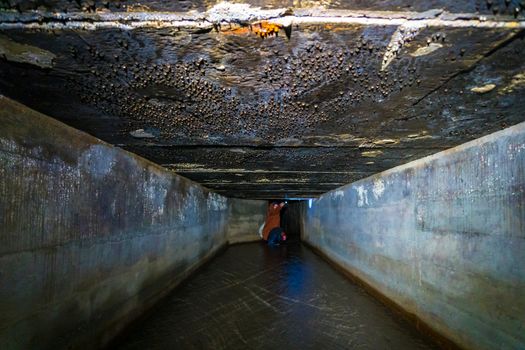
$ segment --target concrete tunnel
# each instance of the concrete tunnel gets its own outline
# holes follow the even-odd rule
[[[292,0],[196,1],[0,0],[0,349],[525,349],[525,1],[515,0],[414,1],[404,0]],[[290,239],[276,247],[266,245],[257,234],[270,201],[288,201],[280,222]]]

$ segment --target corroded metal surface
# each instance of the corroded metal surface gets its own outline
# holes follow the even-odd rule
[[[46,2],[38,12],[5,10],[0,16],[0,52],[23,45],[31,60],[12,54],[0,60],[0,92],[93,135],[145,157],[229,195],[242,197],[315,196],[323,191],[461,143],[525,120],[525,63],[524,22],[506,13],[493,15],[487,4],[475,2],[422,2],[412,8],[400,8],[401,3],[372,2],[365,6],[358,2],[330,2],[323,8],[272,2],[246,4],[202,3],[142,2],[144,7],[113,9],[111,4],[105,11],[55,12],[66,2]],[[35,63],[42,52],[46,52],[46,67]],[[333,172],[329,180],[315,176],[315,172]],[[294,178],[280,175],[293,172]]]
[[[438,347],[422,336],[359,287],[350,282],[307,249],[297,244],[275,248],[270,248],[260,243],[251,243],[231,247],[182,287],[173,293],[146,318],[128,331],[110,348],[125,349],[295,349],[437,349]]]

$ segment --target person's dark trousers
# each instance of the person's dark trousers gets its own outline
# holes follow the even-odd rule
[[[267,241],[268,245],[279,245],[281,241],[281,235],[283,231],[283,229],[279,227],[276,227],[271,230],[268,236],[268,240]]]

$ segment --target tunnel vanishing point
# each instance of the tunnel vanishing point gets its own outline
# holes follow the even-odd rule
[[[196,1],[0,0],[0,349],[307,349],[525,349],[525,2],[520,0],[294,0]],[[288,201],[285,227],[292,240],[274,249],[261,242],[258,234],[269,200]]]

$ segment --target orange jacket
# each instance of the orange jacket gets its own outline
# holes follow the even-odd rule
[[[274,208],[274,204],[270,204],[267,211],[267,216],[264,228],[263,229],[263,240],[267,240],[270,232],[273,228],[280,227],[280,212],[282,208],[284,205],[284,203],[282,203],[275,206]]]

